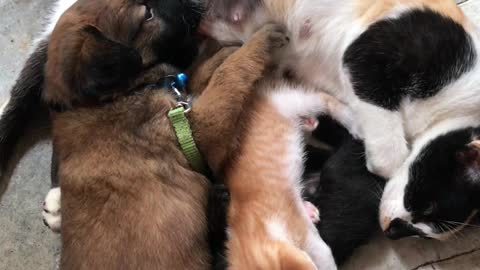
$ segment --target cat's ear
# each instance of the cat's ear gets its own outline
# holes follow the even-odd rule
[[[457,152],[456,157],[457,161],[462,167],[466,172],[465,176],[461,181],[466,181],[470,184],[472,184],[476,187],[480,188],[480,140],[474,140]]]
[[[278,254],[281,267],[280,269],[285,270],[317,270],[317,269],[310,257],[303,251],[290,244],[282,243],[279,249],[279,254]]]
[[[210,15],[217,19],[221,19],[230,23],[241,24],[255,9],[255,8],[261,4],[262,0],[210,0],[209,5]]]
[[[479,166],[480,164],[480,140],[475,140],[470,143],[457,152],[456,157],[457,161],[461,164],[468,167],[473,166]]]

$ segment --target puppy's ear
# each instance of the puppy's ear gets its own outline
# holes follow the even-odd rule
[[[89,98],[99,98],[113,93],[128,85],[128,81],[142,71],[142,59],[139,53],[134,49],[108,38],[96,27],[90,25],[83,28],[84,42],[79,53],[80,58],[76,68],[77,76],[77,93],[81,96]]]
[[[291,245],[284,243],[282,243],[279,250],[279,254],[278,254],[281,267],[282,270],[317,270],[317,269],[313,262],[307,254],[303,251]]]

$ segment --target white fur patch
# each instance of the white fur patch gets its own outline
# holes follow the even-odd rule
[[[47,26],[36,42],[43,40],[48,38],[48,37],[52,32],[58,21],[65,11],[73,5],[77,0],[60,0],[55,3],[52,11],[48,19],[48,23]]]
[[[50,190],[45,199],[44,205],[44,209],[42,212],[43,217],[45,222],[49,227],[52,231],[59,233],[61,229],[61,192],[60,188],[54,188]]]
[[[3,114],[10,100],[10,99],[9,97],[1,107],[0,110],[0,115],[4,115]]]
[[[270,237],[274,240],[283,241],[288,242],[289,240],[288,234],[286,229],[284,223],[283,223],[276,219],[272,219],[266,223],[266,230]]]
[[[306,246],[304,249],[310,257],[318,269],[331,270],[336,270],[337,266],[331,250],[329,246],[324,242],[318,234],[316,228],[312,226],[312,227],[306,241]]]

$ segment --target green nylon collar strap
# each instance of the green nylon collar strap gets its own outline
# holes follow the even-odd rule
[[[169,111],[168,116],[176,134],[178,142],[184,154],[192,168],[196,171],[203,174],[207,173],[207,167],[204,161],[200,152],[195,143],[190,125],[188,120],[186,116],[186,112],[184,106],[178,106]]]

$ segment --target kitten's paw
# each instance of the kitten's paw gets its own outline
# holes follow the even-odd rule
[[[302,129],[306,132],[312,132],[318,128],[319,122],[317,118],[315,117],[301,117],[301,125]]]
[[[51,229],[54,233],[60,233],[61,225],[61,193],[60,188],[54,188],[50,190],[45,199],[43,207],[43,212],[42,212],[44,224]]]
[[[314,224],[316,224],[320,222],[320,212],[317,207],[310,202],[306,201],[303,202],[304,206],[304,207],[309,217]]]

